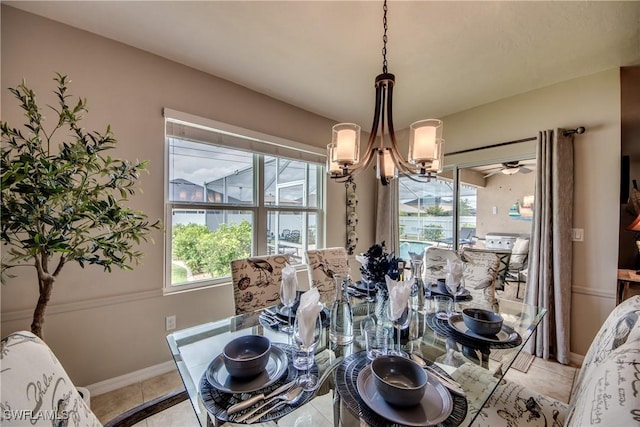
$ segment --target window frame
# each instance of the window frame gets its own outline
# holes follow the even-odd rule
[[[165,108],[163,112],[164,118],[164,211],[165,223],[163,237],[164,248],[163,273],[163,294],[170,294],[231,284],[231,276],[204,279],[177,285],[171,284],[172,258],[172,214],[175,209],[230,211],[250,211],[253,217],[252,232],[251,256],[260,256],[268,253],[267,225],[269,212],[292,212],[307,215],[311,213],[316,215],[317,226],[316,237],[316,247],[324,247],[326,220],[326,181],[325,177],[326,153],[323,149],[201,117]],[[170,149],[169,138],[178,136],[169,134],[167,130],[168,122],[241,138],[245,138],[253,144],[264,144],[262,152],[253,152],[253,204],[234,204],[214,202],[193,202],[171,201],[169,197],[170,179]],[[316,207],[269,204],[265,204],[264,184],[265,172],[265,160],[267,156],[273,157],[277,160],[286,158],[292,160],[316,164],[317,203]],[[318,161],[301,158],[284,157],[279,150],[289,153],[298,152],[317,157]],[[303,182],[304,200],[308,202],[308,181],[312,176],[308,168],[303,181],[294,181],[298,185]],[[231,144],[198,140],[196,142],[248,152]],[[306,232],[302,241],[304,250],[307,241]],[[300,268],[305,266],[303,259],[301,264],[294,266]]]

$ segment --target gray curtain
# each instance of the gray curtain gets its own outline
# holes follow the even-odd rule
[[[398,215],[399,211],[398,200],[398,180],[394,179],[385,187],[378,181],[377,190],[376,225],[375,244],[384,241],[388,252],[393,252],[398,255],[398,242],[399,220]]]
[[[537,150],[537,161],[532,238],[532,244],[529,260],[529,274],[524,302],[548,309],[546,315],[528,344],[527,349],[533,354],[548,360],[552,355],[562,364],[569,364],[572,269],[572,242],[571,237],[574,181],[573,150],[573,135],[565,136],[563,129],[539,131]]]

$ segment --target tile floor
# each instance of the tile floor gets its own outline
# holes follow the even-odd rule
[[[91,407],[102,423],[110,420],[119,414],[131,408],[182,386],[178,372],[174,371],[145,381],[100,395],[91,397]],[[579,368],[566,366],[536,358],[526,374],[512,369],[507,373],[506,377],[511,380],[522,384],[538,392],[567,403]],[[300,410],[290,414],[279,421],[278,425],[287,427],[316,426],[332,427],[332,402],[330,393],[313,400],[310,405],[305,405],[304,411]],[[147,419],[135,426],[139,427],[198,427],[198,422],[191,407],[190,401],[186,401]],[[565,381],[557,381],[559,376]]]

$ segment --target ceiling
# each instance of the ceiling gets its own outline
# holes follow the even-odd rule
[[[211,1],[189,2],[184,1],[8,2],[3,3],[128,44],[228,80],[336,121],[354,122],[369,130],[373,113],[374,77],[382,71],[382,3],[369,1]],[[390,1],[388,11],[388,70],[395,74],[394,121],[398,130],[416,120],[443,116],[566,80],[616,67],[640,64],[640,2],[480,1],[476,2]]]

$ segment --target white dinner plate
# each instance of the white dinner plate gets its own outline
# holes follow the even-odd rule
[[[257,376],[246,380],[232,377],[227,370],[224,364],[223,355],[221,354],[214,359],[207,369],[206,376],[209,383],[214,387],[223,392],[230,393],[242,393],[255,391],[266,387],[272,384],[279,379],[287,371],[288,361],[286,352],[280,348],[272,345],[268,361],[264,371]]]
[[[357,380],[357,389],[360,396],[368,407],[382,417],[393,422],[410,426],[426,426],[435,425],[447,419],[453,410],[453,400],[447,389],[431,375],[427,373],[429,378],[423,399],[417,406],[403,408],[391,405],[384,400],[377,391],[371,371],[370,364],[360,371]]]

